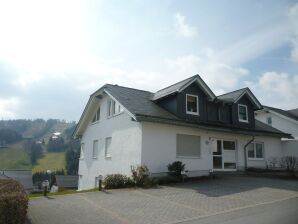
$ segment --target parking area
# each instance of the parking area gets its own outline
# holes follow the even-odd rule
[[[47,198],[35,198],[30,200],[29,212],[28,216],[32,224],[46,223],[63,223],[67,224],[86,223],[103,223],[107,224],[128,223],[152,223],[159,224],[181,223],[199,219],[206,217],[258,206],[266,204],[270,204],[298,197],[298,181],[240,176],[235,177],[230,176],[219,178],[202,180],[197,182],[178,184],[150,189],[125,189],[102,192],[83,193]]]

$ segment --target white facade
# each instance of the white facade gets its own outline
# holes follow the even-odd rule
[[[203,175],[209,173],[209,170],[213,168],[212,141],[216,139],[231,140],[236,142],[236,169],[240,170],[244,169],[244,145],[253,138],[251,136],[243,135],[238,135],[212,131],[208,131],[192,128],[171,125],[143,122],[142,125],[142,163],[147,165],[150,171],[154,173],[163,172],[167,172],[167,166],[168,164],[178,160],[186,164],[186,169],[190,171],[190,174],[197,175]],[[182,134],[200,136],[201,138],[201,154],[200,158],[185,158],[176,156],[176,134]],[[262,142],[264,145],[264,159],[247,159],[247,167],[266,167],[266,161],[272,157],[276,157],[278,158],[282,157],[281,142],[279,138],[269,137],[256,137],[254,141],[257,142]]]
[[[268,124],[267,119],[270,118],[271,118],[272,122],[271,126],[282,131],[286,133],[292,134],[292,136],[296,139],[298,139],[298,121],[295,120],[280,114],[276,112],[270,110],[268,111],[260,110],[262,111],[257,111],[256,114],[255,118],[260,121],[264,123]]]
[[[137,164],[141,164],[141,127],[140,123],[133,121],[127,113],[123,112],[108,118],[108,102],[109,98],[106,94],[99,102],[100,107],[100,120],[94,123],[91,123],[91,119],[81,139],[81,142],[84,146],[83,158],[80,159],[79,164],[79,190],[92,188],[96,187],[97,180],[96,179],[99,175],[116,174],[114,173],[130,174],[130,165]],[[105,139],[111,137],[111,153],[110,157],[106,157],[105,152]],[[93,158],[93,144],[94,140],[98,140],[98,154],[96,158]],[[94,106],[94,114],[98,108]]]

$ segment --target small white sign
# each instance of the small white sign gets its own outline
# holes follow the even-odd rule
[[[49,182],[50,181],[46,180],[42,182],[42,187],[49,187]]]
[[[102,174],[101,176],[100,174],[98,177],[98,180],[102,180],[103,178]]]

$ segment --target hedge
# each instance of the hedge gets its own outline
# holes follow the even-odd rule
[[[28,205],[28,196],[25,191],[22,185],[16,181],[14,180],[8,179],[10,180],[0,180],[0,224],[24,224],[26,220],[26,217]]]
[[[133,186],[134,184],[130,178],[124,175],[120,174],[110,174],[112,175],[107,175],[103,181],[103,182],[105,189],[110,189],[123,188]]]

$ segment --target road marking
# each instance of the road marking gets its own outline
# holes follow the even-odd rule
[[[206,213],[208,213],[206,214],[210,213],[210,212],[204,209],[193,208],[193,207],[185,205],[186,204],[181,204],[170,200],[168,199],[163,199],[163,198],[152,195],[142,192],[138,190],[137,191],[133,191],[134,193],[147,196],[152,198],[157,199],[161,201],[165,201],[163,202],[174,204],[179,206],[182,207],[196,211]]]
[[[211,214],[203,215],[195,217],[184,219],[177,221],[165,223],[163,224],[175,224],[182,223],[188,221],[197,220],[195,219],[200,219],[217,215],[228,213],[244,209],[255,207],[263,205],[272,204],[274,203],[283,201],[295,198],[298,198],[298,194],[291,196],[286,198],[275,200],[268,202],[264,202],[257,204],[244,206],[227,210],[213,213]]]
[[[121,216],[117,213],[100,206],[100,205],[97,204],[87,198],[82,196],[83,195],[79,195],[79,197],[91,204],[95,207],[100,210],[102,210],[107,213],[111,215],[113,217],[117,219],[126,224],[130,224],[131,222],[131,221]]]

